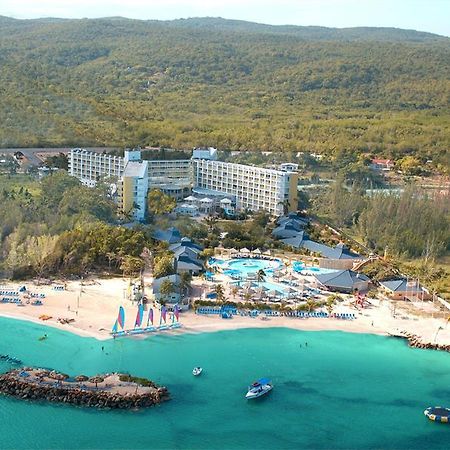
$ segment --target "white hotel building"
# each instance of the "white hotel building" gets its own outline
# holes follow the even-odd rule
[[[237,210],[248,210],[252,211],[265,210],[275,215],[283,215],[284,203],[291,210],[297,209],[297,199],[296,195],[298,177],[297,173],[238,164],[202,159],[193,159],[195,185],[192,191],[214,196],[222,194],[235,200]]]
[[[119,204],[123,211],[133,211],[133,217],[137,220],[144,220],[148,189],[158,188],[180,200],[192,191],[198,195],[205,197],[211,197],[218,200],[228,198],[234,202],[237,210],[265,210],[275,215],[281,215],[286,205],[290,211],[297,209],[297,191],[298,173],[283,167],[284,171],[217,161],[215,149],[201,150],[194,150],[192,159],[184,160],[160,160],[142,161],[140,150],[126,151],[124,158],[91,152],[80,149],[72,149],[69,155],[69,174],[80,179],[86,186],[94,186],[98,180],[109,180],[118,184]]]

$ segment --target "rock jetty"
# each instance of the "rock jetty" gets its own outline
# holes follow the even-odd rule
[[[37,400],[70,404],[80,406],[100,408],[131,409],[153,406],[169,399],[169,394],[166,388],[157,385],[151,381],[122,374],[115,374],[98,375],[94,377],[88,377],[81,375],[72,379],[66,375],[54,371],[32,368],[15,369],[0,375],[0,393],[27,400]]]
[[[450,345],[442,344],[427,342],[423,342],[420,336],[414,334],[403,330],[396,332],[391,334],[391,336],[400,338],[407,339],[409,346],[414,348],[438,350],[450,352]]]

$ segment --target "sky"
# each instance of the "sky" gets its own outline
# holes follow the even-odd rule
[[[119,16],[138,19],[154,19],[165,20],[182,18],[210,16],[244,20],[268,24],[315,25],[333,27],[376,26],[412,29],[450,36],[450,0],[0,0],[0,15],[21,18],[56,17],[71,18]]]

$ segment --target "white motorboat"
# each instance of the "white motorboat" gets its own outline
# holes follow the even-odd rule
[[[266,394],[272,390],[273,386],[270,380],[266,378],[263,378],[255,382],[250,386],[249,385],[248,391],[245,397],[247,399],[252,399],[260,397]]]
[[[192,372],[194,376],[199,376],[202,372],[203,369],[200,367],[195,367]]]

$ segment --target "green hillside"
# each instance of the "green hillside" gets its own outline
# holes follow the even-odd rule
[[[427,33],[389,28],[332,29],[316,27],[272,26],[213,18],[180,20],[167,22],[130,20],[121,18],[70,20],[55,19],[19,20],[0,17],[0,146],[162,145],[183,148],[206,144],[225,149],[306,150],[331,153],[344,149],[366,151],[395,157],[410,153],[445,163],[445,152],[450,145],[448,124],[450,116],[450,39]]]

